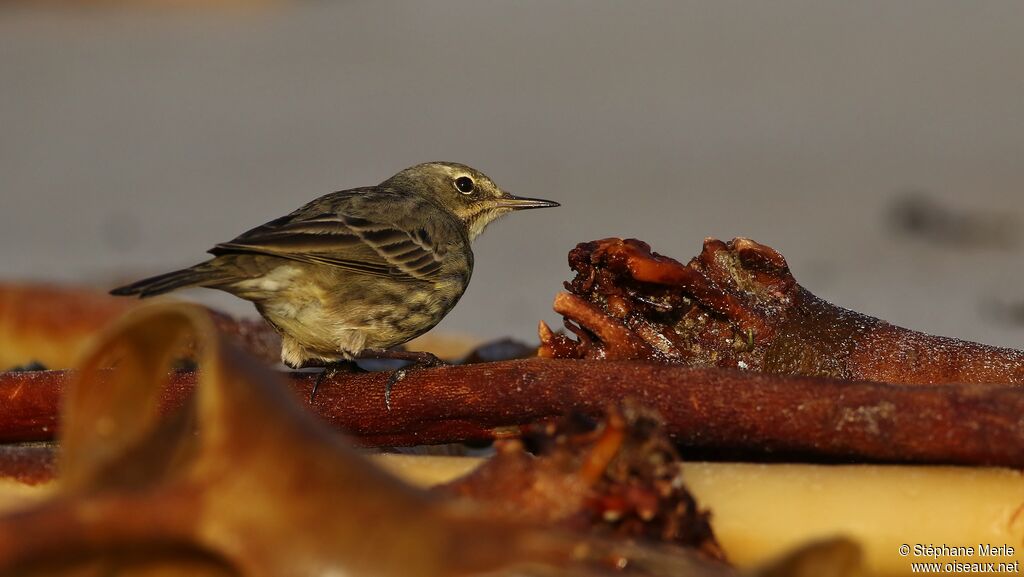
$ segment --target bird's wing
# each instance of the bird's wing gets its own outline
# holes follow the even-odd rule
[[[426,218],[430,211],[440,211],[428,202],[371,191],[351,191],[327,196],[310,203],[291,214],[251,230],[229,242],[216,245],[210,252],[215,255],[244,252],[270,255],[308,263],[332,266],[358,273],[386,277],[397,280],[436,280],[449,246],[438,239],[445,238],[444,228],[451,228],[450,217],[441,213],[439,219]]]

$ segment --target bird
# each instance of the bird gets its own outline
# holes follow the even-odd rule
[[[110,294],[145,298],[188,287],[211,287],[253,302],[259,314],[281,335],[281,361],[291,368],[332,367],[359,359],[384,358],[408,360],[420,364],[436,364],[439,360],[429,353],[393,349],[430,330],[453,309],[468,286],[475,262],[471,244],[491,222],[512,211],[560,206],[555,201],[511,195],[480,171],[456,162],[427,162],[400,171],[377,185],[333,192],[312,200],[289,214],[263,224],[209,250],[211,259],[187,268],[151,277],[112,290]]]

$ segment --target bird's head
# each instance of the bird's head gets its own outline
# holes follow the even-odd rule
[[[465,225],[470,239],[479,235],[487,225],[503,215],[516,210],[560,206],[557,202],[540,199],[519,197],[505,192],[486,175],[466,165],[449,162],[431,162],[414,166],[401,171],[382,183],[381,186],[420,195],[432,200],[450,212]]]

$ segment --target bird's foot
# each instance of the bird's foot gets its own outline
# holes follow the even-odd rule
[[[431,353],[420,351],[386,350],[366,349],[357,358],[364,359],[378,359],[401,360],[410,362],[411,366],[401,368],[392,372],[385,384],[385,400],[387,411],[391,411],[391,394],[393,387],[407,376],[409,369],[426,368],[448,365],[449,364]]]
[[[322,382],[326,379],[331,379],[339,373],[344,372],[350,373],[359,371],[358,365],[351,361],[340,361],[325,364],[324,369],[320,372],[315,380],[311,391],[309,401],[313,401]]]

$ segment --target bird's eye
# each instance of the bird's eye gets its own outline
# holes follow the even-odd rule
[[[467,195],[472,193],[475,189],[475,185],[472,179],[466,176],[462,176],[457,178],[454,182],[456,188],[462,193]]]

